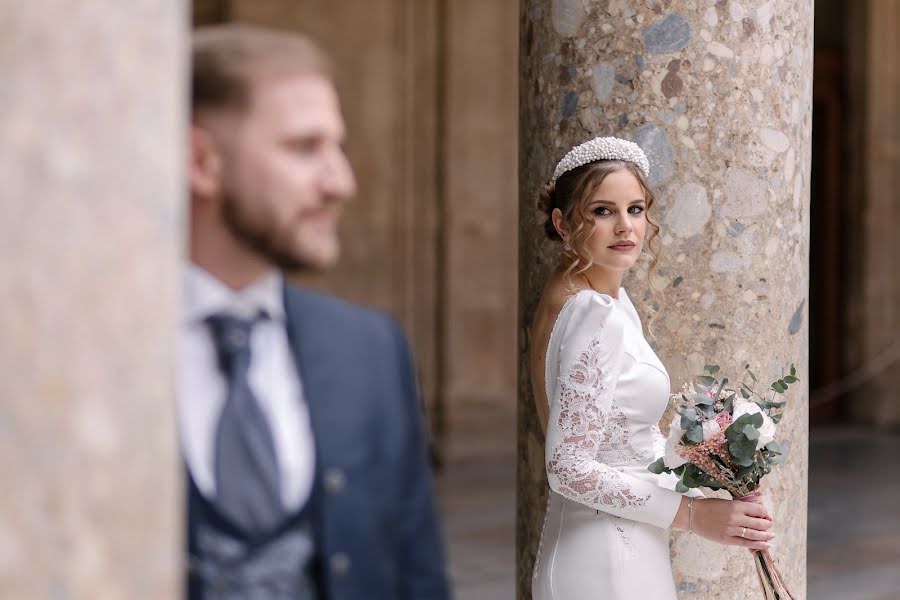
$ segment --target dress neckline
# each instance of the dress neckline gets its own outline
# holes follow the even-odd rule
[[[584,293],[592,294],[611,299],[613,301],[618,303],[623,302],[624,298],[622,296],[627,297],[627,293],[623,286],[618,289],[619,297],[615,297],[609,294],[598,291],[592,288],[583,288],[568,296],[560,312],[560,315],[567,305],[576,297]]]

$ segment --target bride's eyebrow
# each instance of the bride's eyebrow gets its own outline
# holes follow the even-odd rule
[[[616,206],[616,203],[608,200],[597,199],[590,202],[590,206],[596,206],[600,205],[609,206]],[[629,205],[633,205],[641,203],[646,203],[646,199],[642,198],[638,198],[632,200],[628,202]]]

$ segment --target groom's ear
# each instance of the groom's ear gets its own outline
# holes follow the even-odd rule
[[[192,124],[189,133],[189,159],[188,174],[191,196],[203,199],[213,198],[219,194],[221,186],[222,166],[221,154],[212,133],[207,129],[197,124]]]
[[[559,208],[554,208],[551,214],[551,219],[554,227],[561,238],[566,239],[569,234],[569,230],[562,213]]]

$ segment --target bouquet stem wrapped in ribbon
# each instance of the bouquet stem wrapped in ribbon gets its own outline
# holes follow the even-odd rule
[[[745,366],[751,384],[740,382],[737,390],[726,388],[728,378],[718,379],[719,366],[707,364],[704,374],[694,383],[686,385],[682,393],[676,396],[678,414],[672,421],[664,455],[647,468],[654,473],[674,473],[680,477],[675,490],[685,493],[689,488],[706,487],[716,490],[725,489],[736,500],[758,502],[761,496],[759,480],[783,459],[782,449],[775,439],[776,424],[781,420],[785,401],[775,401],[776,395],[783,395],[790,385],[798,381],[794,365],[790,365],[789,374],[777,380],[762,394],[756,391],[757,377]],[[769,551],[753,551],[756,569],[766,600],[793,600]]]

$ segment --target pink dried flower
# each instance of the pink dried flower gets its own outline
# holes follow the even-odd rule
[[[716,421],[719,425],[719,426],[723,428],[727,425],[731,423],[732,419],[731,414],[725,411],[721,411],[716,416]]]

